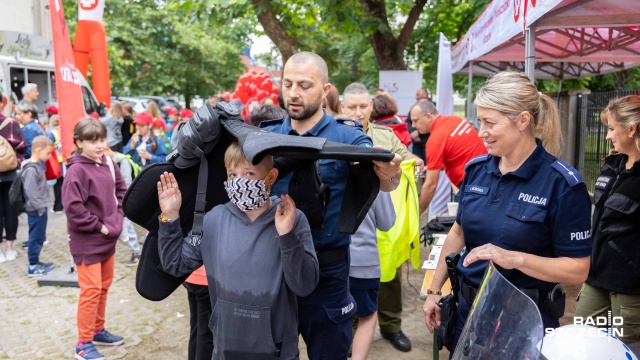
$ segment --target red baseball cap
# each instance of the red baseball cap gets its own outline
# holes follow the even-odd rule
[[[166,125],[164,121],[161,119],[157,119],[152,122],[152,127],[155,127],[164,129],[165,125]]]
[[[133,122],[133,124],[146,125],[152,124],[153,120],[151,114],[150,114],[146,112],[143,112],[138,114]]]
[[[59,113],[58,109],[57,107],[52,105],[53,106],[48,106],[45,110],[46,113],[54,115]]]
[[[93,118],[98,119],[100,118],[99,114],[96,112],[91,112],[88,116]]]
[[[174,108],[170,108],[168,111],[168,115],[179,115],[179,114],[178,110]]]
[[[182,118],[189,118],[193,117],[193,112],[191,110],[187,109],[183,109],[180,113],[179,116]]]

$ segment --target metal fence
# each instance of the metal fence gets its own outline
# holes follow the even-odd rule
[[[579,93],[577,106],[576,147],[576,152],[575,156],[577,169],[582,175],[588,188],[589,192],[593,193],[596,179],[600,171],[604,158],[608,155],[611,148],[611,143],[606,140],[607,127],[600,120],[600,113],[612,99],[630,95],[639,94],[638,90],[619,90],[617,91],[592,93],[583,95]]]

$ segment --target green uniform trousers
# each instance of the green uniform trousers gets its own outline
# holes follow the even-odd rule
[[[605,289],[594,287],[585,283],[578,295],[577,303],[574,317],[600,317],[607,318],[609,309],[612,312],[611,317],[622,317],[622,325],[617,325],[612,320],[613,328],[618,329],[623,332],[622,336],[617,337],[626,344],[629,344],[640,341],[640,295],[629,295],[611,292]],[[583,323],[586,323],[586,319],[582,319]]]
[[[395,279],[388,282],[381,282],[380,285],[378,312],[378,319],[380,331],[388,333],[393,333],[401,331],[402,311],[402,293],[401,270],[402,266],[397,268]]]

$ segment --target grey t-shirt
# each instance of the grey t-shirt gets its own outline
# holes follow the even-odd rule
[[[349,276],[362,279],[381,278],[380,257],[377,244],[377,235],[376,230],[387,231],[395,224],[396,214],[390,193],[380,191],[375,200],[357,231],[351,237],[350,251],[351,261]]]

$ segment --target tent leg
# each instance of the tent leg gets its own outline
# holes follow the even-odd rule
[[[533,84],[535,81],[535,24],[531,24],[525,31],[525,71],[526,75],[530,80]]]
[[[471,118],[473,113],[472,108],[473,104],[472,97],[472,89],[473,65],[473,61],[469,61],[468,76],[468,81],[467,102],[467,121],[472,124],[477,126]]]

